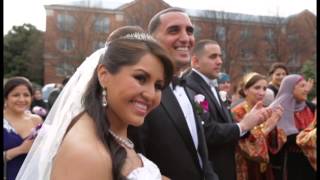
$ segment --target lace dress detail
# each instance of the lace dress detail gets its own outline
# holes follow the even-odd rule
[[[17,134],[17,132],[15,130],[4,117],[3,119],[3,128],[9,132],[9,133],[12,132]]]
[[[140,167],[135,169],[127,176],[128,180],[161,180],[161,174],[159,168],[151,161],[145,157],[141,154],[138,153],[143,163],[143,167]]]

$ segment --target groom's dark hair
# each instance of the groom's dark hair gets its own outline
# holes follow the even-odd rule
[[[172,12],[177,12],[186,13],[186,11],[184,9],[176,7],[169,7],[171,8],[164,9],[160,11],[152,17],[150,21],[149,20],[148,29],[148,33],[153,34],[157,29],[160,25],[161,24],[161,20],[160,17],[165,14]]]

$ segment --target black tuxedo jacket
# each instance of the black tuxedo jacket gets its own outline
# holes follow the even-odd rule
[[[163,91],[160,105],[146,116],[144,124],[140,127],[129,127],[128,132],[129,136],[135,144],[135,148],[137,152],[140,152],[153,162],[159,167],[162,174],[174,180],[218,180],[217,176],[214,172],[211,164],[208,158],[208,153],[203,130],[200,124],[200,120],[196,121],[199,143],[199,151],[203,164],[203,168],[201,167],[194,144],[183,113],[177,100],[170,87],[168,87]]]
[[[210,87],[200,75],[193,71],[191,71],[184,75],[184,78],[186,82],[186,86],[195,91],[195,93],[204,95],[209,104],[209,111],[205,113],[201,114],[203,122],[204,131],[208,148],[209,158],[213,163],[213,167],[214,171],[219,175],[220,180],[236,180],[235,157],[234,155],[235,151],[235,146],[237,142],[240,138],[240,132],[239,128],[237,124],[233,122],[232,116],[230,112],[223,104],[219,105]],[[218,96],[221,103],[222,103],[219,94]]]

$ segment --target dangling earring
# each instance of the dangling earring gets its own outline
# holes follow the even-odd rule
[[[107,92],[105,88],[103,88],[102,95],[102,106],[105,107],[107,106],[107,99],[106,101],[107,96]]]

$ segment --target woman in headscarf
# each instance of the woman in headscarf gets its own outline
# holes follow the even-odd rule
[[[279,91],[274,101],[269,107],[274,107],[281,104],[284,109],[284,112],[280,120],[277,125],[278,128],[283,128],[287,136],[287,141],[283,148],[278,154],[278,156],[282,157],[279,165],[281,169],[280,174],[275,174],[277,177],[277,179],[287,179],[292,180],[307,179],[309,180],[317,178],[315,172],[312,168],[307,158],[303,153],[300,147],[297,145],[296,140],[297,134],[303,130],[308,127],[315,117],[315,105],[308,101],[307,100],[307,96],[310,90],[310,87],[307,81],[300,75],[296,74],[292,74],[287,76],[283,79],[279,89]]]

